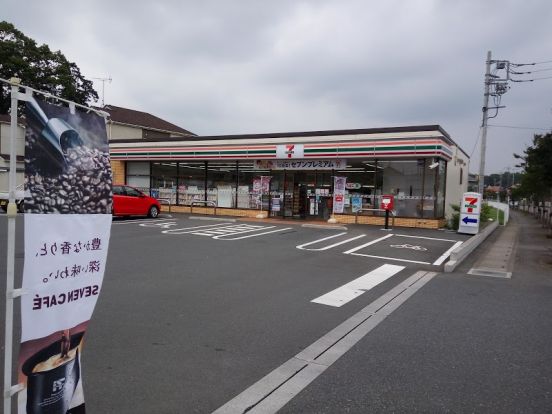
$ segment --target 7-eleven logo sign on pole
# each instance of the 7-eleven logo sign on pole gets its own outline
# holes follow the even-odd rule
[[[482,201],[481,195],[478,193],[469,192],[463,194],[461,202],[458,232],[466,234],[477,234],[479,230],[480,222],[481,201]]]
[[[464,193],[463,195],[461,207],[461,213],[474,214],[480,214],[481,206],[481,195],[478,193],[473,193]]]

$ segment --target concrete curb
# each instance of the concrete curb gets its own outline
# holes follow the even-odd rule
[[[496,221],[486,227],[482,232],[474,236],[468,240],[451,252],[449,261],[444,265],[444,272],[448,273],[453,272],[456,267],[477,247],[496,229],[499,225],[498,221]]]

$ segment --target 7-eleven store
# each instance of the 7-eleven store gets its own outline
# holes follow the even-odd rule
[[[261,209],[269,218],[328,219],[332,212],[334,176],[346,178],[346,185],[343,213],[334,215],[338,222],[352,223],[380,224],[383,220],[379,211],[382,194],[394,194],[395,225],[400,226],[437,228],[443,225],[451,204],[457,204],[467,187],[468,157],[439,125],[426,126],[290,133],[197,137],[158,141],[130,140],[111,140],[110,149],[115,183],[124,183],[138,188],[170,203],[171,211],[237,216],[256,217]]]

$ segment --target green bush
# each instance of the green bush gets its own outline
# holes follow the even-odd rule
[[[452,230],[457,230],[459,226],[460,214],[460,205],[456,204],[451,204],[450,206],[454,211],[448,223],[448,228]]]
[[[481,213],[480,218],[481,225],[486,225],[490,221],[496,221],[497,217],[497,209],[492,207],[487,204],[483,204],[481,209]],[[504,212],[498,208],[498,214],[499,224],[502,225],[504,224]]]

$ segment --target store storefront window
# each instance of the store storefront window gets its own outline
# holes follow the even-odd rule
[[[425,159],[414,160],[381,161],[377,164],[383,168],[383,175],[382,194],[393,194],[395,197],[395,209],[398,217],[422,217],[422,198],[424,193],[432,197],[433,193],[432,187],[424,190],[424,177]]]
[[[205,189],[206,191],[205,182],[205,168],[206,164],[202,161],[196,162],[180,162],[178,166],[178,204],[183,205],[190,205],[192,201],[200,201],[205,200]]]
[[[150,193],[153,197],[169,201],[171,205],[176,204],[177,176],[177,162],[153,162],[151,165],[151,186]]]
[[[261,176],[270,176],[270,170],[262,170],[254,169],[253,161],[239,161],[238,166],[238,178],[237,201],[237,208],[244,209],[260,209],[260,198],[261,194],[260,187]],[[268,191],[265,191],[264,197],[267,201],[269,197]],[[265,210],[267,210],[269,206],[265,206]]]
[[[150,162],[146,161],[145,162],[139,161],[131,161],[126,163],[126,182],[128,185],[139,189],[149,195],[150,189]]]
[[[236,190],[237,180],[236,161],[223,162],[215,161],[208,161],[207,166],[207,200],[215,202],[217,207],[234,208],[236,207]]]
[[[334,172],[336,176],[346,177],[346,191],[344,203],[344,214],[355,214],[361,211],[358,209],[369,209],[374,208],[375,180],[376,170],[375,162],[357,161],[350,161],[345,170],[338,170]]]
[[[395,198],[395,209],[398,217],[442,218],[445,210],[446,161],[433,158],[423,158],[412,160],[349,160],[345,168],[338,170],[262,170],[254,168],[254,162],[249,160],[237,161],[214,160],[210,161],[163,161],[155,162],[129,161],[126,165],[126,183],[161,199],[169,200],[171,204],[189,205],[194,201],[212,201],[220,208],[261,209],[261,193],[263,211],[269,211],[272,217],[328,218],[331,214],[333,181],[335,176],[346,177],[346,189],[343,214],[377,214],[369,210],[380,208],[381,194],[393,194]],[[264,180],[265,186],[261,191],[261,177],[270,177]]]

